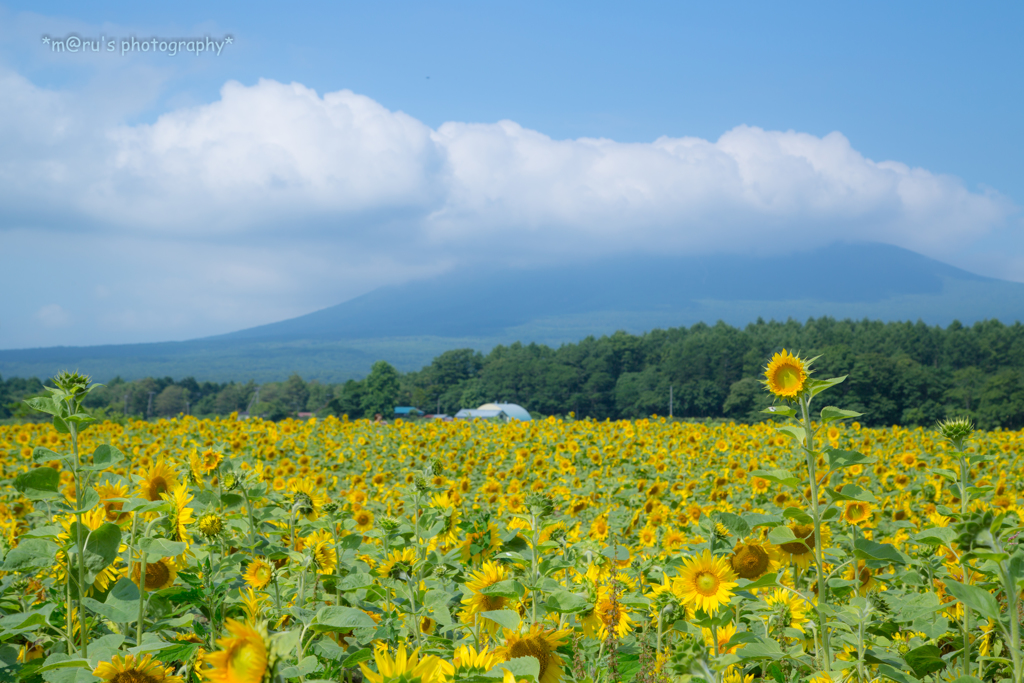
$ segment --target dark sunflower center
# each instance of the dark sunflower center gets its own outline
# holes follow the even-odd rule
[[[514,658],[526,656],[533,656],[539,661],[539,671],[537,679],[541,681],[549,665],[551,657],[551,650],[549,645],[542,635],[535,635],[514,643],[509,650],[510,658]]]
[[[146,564],[146,575],[145,586],[147,590],[153,590],[164,586],[170,577],[170,570],[161,559],[159,562]]]
[[[790,528],[796,537],[802,540],[781,544],[779,547],[786,552],[795,555],[800,555],[806,553],[815,547],[814,530],[813,526],[807,525],[797,525]]]
[[[117,673],[110,681],[110,683],[156,683],[156,678],[134,669],[130,669]]]
[[[741,578],[748,579],[753,579],[758,577],[768,569],[770,559],[766,551],[759,546],[741,546],[734,554],[731,561],[734,570]]]
[[[169,489],[168,484],[164,478],[160,476],[157,476],[150,480],[149,487],[148,486],[149,499],[153,501],[160,501],[160,494],[164,493]]]
[[[487,611],[499,610],[504,608],[505,604],[505,598],[498,596],[483,596],[483,603]]]

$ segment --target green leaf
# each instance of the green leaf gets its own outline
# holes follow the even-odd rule
[[[519,594],[516,590],[515,585],[515,581],[511,580],[505,580],[493,584],[480,590],[480,594],[491,597],[517,598]]]
[[[53,415],[58,414],[58,408],[54,402],[50,397],[34,397],[23,401],[23,402],[33,409],[42,412]]]
[[[793,532],[788,526],[779,526],[772,529],[769,533],[769,539],[774,545],[779,546],[790,543],[797,542],[805,543],[802,539],[798,539]]]
[[[66,434],[70,434],[70,429],[65,421],[58,415],[54,415],[52,419],[53,426],[59,433]]]
[[[854,555],[860,559],[885,561],[893,564],[902,565],[908,563],[908,558],[892,545],[880,543],[867,539],[861,538],[857,538],[854,544]]]
[[[364,588],[367,588],[373,584],[373,577],[369,574],[357,572],[346,576],[340,579],[337,583],[337,590],[341,592],[347,592]]]
[[[70,455],[62,455],[44,447],[38,446],[33,449],[33,461],[42,464],[48,463],[53,461],[66,462],[64,463],[70,462],[74,458]]]
[[[356,549],[362,544],[362,536],[358,534],[352,534],[340,539],[339,545],[345,549]]]
[[[3,571],[23,571],[29,569],[41,567],[53,564],[57,548],[56,543],[43,539],[25,538],[14,548],[7,553],[2,567]]]
[[[85,565],[87,570],[86,583],[91,584],[95,579],[96,575],[112,563],[117,556],[121,540],[121,530],[118,525],[105,521],[97,530],[90,530],[83,525],[82,530],[83,537],[87,537],[84,552]],[[71,539],[76,540],[78,522],[71,524],[70,531]]]
[[[740,583],[739,590],[746,590],[770,587],[777,585],[777,573],[769,573],[749,583],[742,583],[744,580],[740,579],[741,585]]]
[[[100,445],[94,451],[92,456],[93,460],[92,464],[87,465],[83,465],[82,469],[94,471],[106,469],[123,461],[125,457],[123,453],[115,447],[108,445]]]
[[[768,638],[758,638],[755,642],[750,642],[736,653],[744,660],[766,658],[776,660],[780,660],[786,656],[779,645],[775,640]]]
[[[369,648],[363,648],[347,657],[342,664],[343,668],[348,668],[353,667],[362,662],[368,661],[372,656],[372,650]]]
[[[17,476],[14,482],[14,488],[30,497],[52,497],[58,490],[60,479],[60,473],[55,469],[48,467],[37,467]]]
[[[372,618],[362,611],[354,608],[342,606],[327,606],[318,611],[313,624],[319,626],[318,630],[344,631],[359,628],[373,628],[377,625]]]
[[[815,396],[824,391],[845,381],[846,376],[835,378],[831,378],[826,380],[808,379],[807,384],[811,391],[811,397]]]
[[[187,545],[182,542],[177,542],[162,538],[143,538],[138,544],[139,548],[143,551],[147,553],[147,560],[157,561],[162,558],[178,556],[185,552]]]
[[[112,604],[102,603],[95,599],[88,597],[83,597],[83,602],[90,610],[114,622],[121,623],[128,623],[137,620],[137,610],[126,610]]]
[[[961,602],[988,619],[999,621],[1000,613],[998,604],[994,596],[986,590],[975,586],[967,585],[951,579],[942,579],[948,591]]]
[[[825,447],[824,451],[828,465],[832,469],[839,469],[849,467],[858,464],[865,464],[877,462],[877,457],[865,455],[856,451],[841,450],[829,447]]]
[[[878,502],[872,493],[855,484],[845,484],[840,490],[826,489],[833,500],[850,501]]]
[[[787,470],[781,469],[776,469],[771,471],[761,470],[756,470],[750,473],[750,476],[754,476],[795,488],[801,488],[802,482]]]
[[[806,444],[806,433],[803,427],[792,425],[785,425],[777,429],[779,431],[789,435],[791,437],[800,445]]]
[[[982,680],[974,676],[967,675],[958,677],[951,682],[953,683],[984,683]]]
[[[138,607],[140,596],[139,590],[135,583],[126,577],[121,577],[107,594],[105,604],[115,609],[133,615],[126,621],[129,623],[137,621]]]
[[[921,678],[935,672],[945,669],[946,663],[942,658],[940,649],[934,645],[923,645],[907,652],[904,656],[904,659],[914,672],[917,677]]]
[[[864,414],[854,411],[841,409],[833,406],[824,406],[820,413],[822,422],[827,423],[834,421],[859,417]]]
[[[897,681],[899,683],[920,683],[919,679],[909,675],[902,671],[886,664],[880,665],[878,670],[881,675],[891,680]]]
[[[793,507],[787,507],[783,513],[783,517],[787,519],[792,519],[800,524],[807,525],[813,524],[813,520],[810,515],[801,508]]]
[[[565,614],[576,613],[583,611],[588,607],[588,602],[586,596],[569,592],[565,590],[560,590],[552,593],[548,596],[545,605],[549,611]]]
[[[916,534],[913,538],[914,541],[931,545],[939,545],[952,546],[956,539],[957,535],[954,529],[950,527],[932,527],[924,530]]]
[[[732,533],[738,537],[745,537],[750,531],[750,526],[742,517],[733,513],[722,512],[718,514],[716,518],[722,524]]]
[[[767,414],[784,417],[795,417],[797,413],[795,409],[788,406],[777,405],[773,406],[769,406],[760,412]]]
[[[78,509],[72,508],[74,507],[70,505],[66,506],[70,514],[76,514],[88,512],[90,510],[100,503],[100,496],[94,489],[89,488],[84,491],[83,496],[82,507]]]
[[[485,611],[480,613],[481,616],[505,628],[512,630],[517,630],[520,622],[520,618],[517,612],[510,610],[494,610],[492,611]]]
[[[540,664],[537,658],[530,656],[518,657],[499,664],[486,673],[485,676],[491,678],[503,678],[505,669],[512,673],[517,681],[521,678],[525,678],[535,680],[539,679],[540,669]]]

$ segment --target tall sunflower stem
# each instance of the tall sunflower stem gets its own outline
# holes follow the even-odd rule
[[[829,602],[824,579],[824,567],[821,537],[821,514],[819,506],[818,484],[814,446],[814,434],[810,411],[811,398],[803,394],[799,399],[805,435],[804,449],[807,461],[810,485],[812,514],[814,527],[814,551],[815,555],[819,606],[817,612],[823,647],[826,672],[832,672],[832,657],[826,612],[821,606],[828,606]]]

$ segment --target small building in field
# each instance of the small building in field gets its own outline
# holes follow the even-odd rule
[[[505,413],[508,418],[523,421],[531,421],[532,417],[526,409],[516,404],[506,403],[489,403],[479,406],[478,410],[499,410]]]
[[[397,418],[406,418],[405,419],[424,416],[424,412],[415,407],[402,406],[394,408],[394,417]]]
[[[461,409],[453,416],[457,419],[498,419],[507,422],[510,418],[503,410],[479,409]]]

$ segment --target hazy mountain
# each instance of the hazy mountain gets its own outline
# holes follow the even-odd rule
[[[64,367],[79,368],[101,380],[119,374],[123,377],[161,376],[270,381],[297,371],[309,380],[337,381],[365,374],[375,360],[383,358],[404,370],[417,369],[448,348],[471,347],[486,350],[497,344],[518,341],[558,344],[622,329],[633,332],[722,320],[739,327],[755,320],[819,317],[917,321],[945,326],[954,320],[967,324],[992,317],[1008,324],[1024,318],[1024,285],[982,277],[894,246],[838,244],[801,255],[755,257],[717,256],[698,257],[632,256],[574,265],[529,269],[464,269],[426,280],[381,289],[308,315],[219,336],[182,342],[0,351],[0,374],[7,376],[44,376]]]

